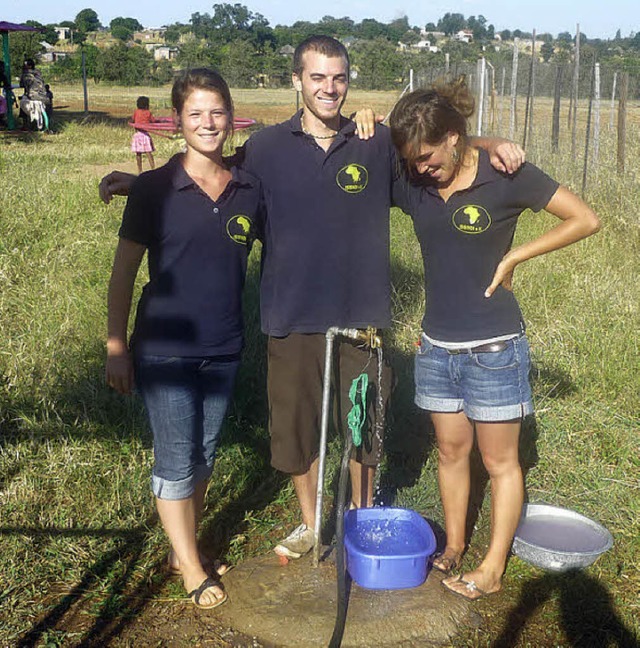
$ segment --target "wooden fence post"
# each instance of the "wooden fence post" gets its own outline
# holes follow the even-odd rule
[[[585,144],[583,170],[582,187],[581,191],[583,198],[586,190],[588,166],[588,161],[589,155],[588,155],[590,139],[591,121],[595,82],[595,73],[596,65],[594,62],[594,68],[592,74],[590,91],[589,96],[588,110],[587,119],[585,139]]]
[[[626,129],[626,109],[628,89],[628,72],[621,73],[620,80],[618,115],[617,150],[617,170],[619,175],[623,175],[625,170],[625,151]]]
[[[610,112],[609,131],[613,130],[614,123],[615,101],[616,88],[618,75],[617,71],[616,71],[613,78],[612,91],[610,107]]]
[[[512,69],[511,84],[511,97],[510,122],[509,139],[514,140],[515,136],[516,122],[516,107],[517,85],[518,61],[518,40],[517,36],[514,40],[514,45]]]
[[[594,164],[597,164],[599,156],[600,121],[600,63],[596,62],[594,68],[594,117],[593,140],[593,160]]]
[[[532,48],[529,79],[526,104],[525,115],[525,120],[523,136],[523,148],[526,148],[527,141],[531,142],[532,134],[533,104],[535,89],[535,48],[536,30],[534,29],[532,33]]]
[[[572,125],[571,123],[572,137],[571,154],[572,158],[575,158],[576,149],[577,127],[577,112],[578,108],[579,84],[580,51],[580,31],[579,24],[577,24],[576,33],[574,71],[572,88],[573,106]]]
[[[552,144],[552,150],[557,153],[559,146],[560,118],[561,88],[562,84],[563,68],[562,64],[557,66],[555,85],[552,121],[552,132],[551,136]]]

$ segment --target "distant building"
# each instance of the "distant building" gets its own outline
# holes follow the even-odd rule
[[[72,39],[72,29],[69,27],[55,26],[53,28],[56,32],[58,36],[58,41],[66,41]]]
[[[470,43],[473,42],[473,31],[464,29],[459,31],[453,35],[453,39],[460,42]]]
[[[164,43],[164,36],[166,29],[164,28],[148,28],[141,31],[134,32],[133,36],[133,40],[139,42],[143,44],[152,43]]]
[[[155,61],[168,60],[173,60],[177,57],[179,50],[177,47],[162,45],[164,46],[157,47],[153,49],[153,55]]]
[[[45,41],[41,41],[40,44],[44,49],[44,53],[40,54],[40,60],[43,62],[50,63],[66,58],[70,52],[66,51],[61,51],[57,48]]]

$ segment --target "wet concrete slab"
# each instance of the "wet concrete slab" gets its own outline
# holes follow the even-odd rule
[[[327,646],[332,636],[337,608],[336,571],[333,561],[324,561],[315,569],[310,556],[282,566],[275,553],[251,559],[237,566],[223,578],[229,597],[229,602],[216,610],[218,620],[264,644],[285,648],[310,648]],[[367,590],[352,583],[345,631],[342,644],[343,648],[372,647],[382,648],[444,645],[464,627],[477,627],[481,618],[465,600],[448,592],[441,586],[442,574],[434,571],[429,573],[426,582],[417,588],[398,590]]]

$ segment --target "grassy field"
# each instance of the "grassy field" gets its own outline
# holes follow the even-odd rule
[[[155,114],[168,114],[168,89],[90,87],[91,114],[84,118],[79,87],[54,87],[59,116],[53,135],[0,136],[0,522],[0,646],[173,645],[166,637],[149,635],[144,645],[129,638],[152,602],[181,600],[182,587],[162,570],[167,550],[149,495],[151,444],[139,402],[112,394],[103,383],[106,288],[124,200],[105,206],[97,198],[97,180],[110,168],[131,168],[130,132],[125,123],[139,94],[149,94]],[[480,629],[465,631],[453,641],[456,646],[632,646],[640,629],[640,280],[640,231],[636,201],[640,195],[640,134],[629,129],[626,174],[616,175],[614,134],[604,127],[598,162],[591,165],[587,197],[603,220],[603,230],[593,238],[517,269],[515,288],[528,324],[535,366],[533,383],[538,415],[527,425],[522,444],[529,499],[570,507],[603,523],[615,537],[614,547],[587,571],[559,576],[542,573],[515,558],[508,563],[504,593],[477,607],[484,619]],[[288,483],[269,469],[264,383],[264,340],[258,330],[257,307],[258,254],[252,258],[247,291],[248,348],[208,498],[202,543],[214,555],[225,555],[232,563],[265,552],[298,520],[295,499]],[[394,324],[384,349],[397,371],[399,382],[388,427],[388,450],[381,477],[381,496],[442,522],[435,472],[436,459],[431,432],[411,404],[411,362],[423,307],[421,260],[409,218],[392,212]],[[535,134],[528,156],[576,191],[581,187],[583,136],[579,156],[572,156],[566,131],[558,155],[548,153],[550,104],[541,100]],[[238,115],[274,124],[295,110],[295,95],[289,91],[234,91]],[[466,565],[473,565],[488,543],[489,494],[479,491],[476,521]],[[517,235],[520,240],[535,236],[553,223],[552,216],[524,214]],[[366,102],[382,112],[395,100],[392,93],[353,93],[347,112]],[[159,159],[167,158],[180,147],[177,141],[155,138]],[[340,448],[332,444],[329,468],[335,472]],[[639,106],[630,106],[630,119],[638,120]]]

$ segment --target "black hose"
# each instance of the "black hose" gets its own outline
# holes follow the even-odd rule
[[[350,580],[345,563],[344,534],[344,519],[350,460],[353,446],[353,442],[350,430],[347,430],[345,437],[345,444],[340,471],[337,497],[336,544],[336,557],[337,611],[333,634],[328,648],[340,648],[344,632],[348,605],[348,588],[350,584]]]

